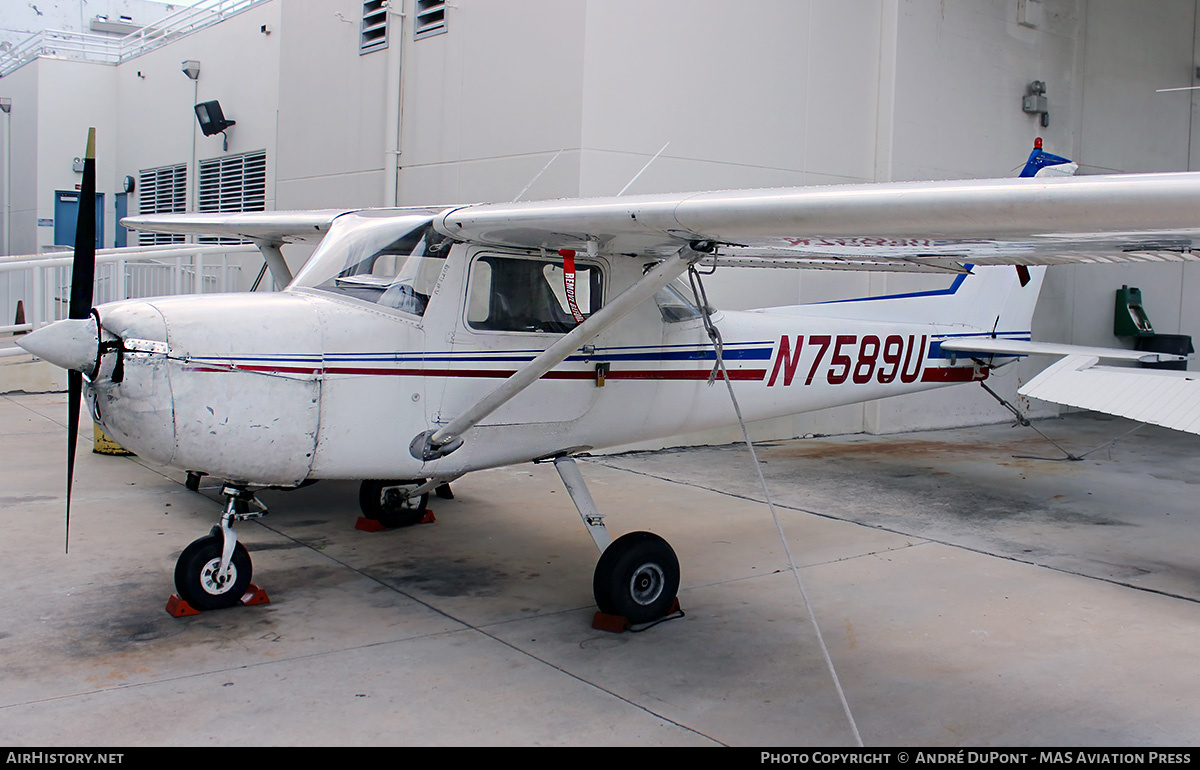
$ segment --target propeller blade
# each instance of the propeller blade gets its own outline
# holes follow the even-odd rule
[[[95,128],[89,128],[87,147],[85,154],[72,267],[71,293],[67,316],[72,319],[87,319],[91,315],[95,272],[95,249],[96,227],[95,204],[96,195],[95,148]],[[71,369],[68,373],[68,434],[65,545],[65,551],[69,553],[69,522],[75,458],[79,424],[82,389],[82,373]]]
[[[82,373],[74,370],[68,370],[68,432],[67,465],[66,509],[65,532],[65,552],[69,554],[69,526],[74,467],[80,414],[80,404],[82,392]]]
[[[87,319],[91,312],[95,271],[95,247],[96,227],[95,206],[96,190],[94,145],[95,141],[95,129],[90,127],[85,157],[75,240],[70,300],[67,317],[74,319]]]

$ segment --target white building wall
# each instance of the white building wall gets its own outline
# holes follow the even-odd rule
[[[115,167],[117,140],[115,133],[117,107],[115,97],[115,69],[109,66],[73,61],[44,59],[37,62],[39,96],[37,103],[38,143],[36,157],[37,169],[37,217],[42,220],[53,220],[55,213],[55,190],[74,191],[82,179],[82,173],[73,170],[73,159],[85,156],[88,127],[97,128],[97,192],[105,194],[104,243],[111,243],[113,223],[111,210],[114,187],[111,183]],[[44,250],[53,244],[54,227],[38,226],[37,231],[38,251]],[[71,99],[53,98],[57,94],[73,94]]]
[[[386,68],[393,48],[359,55],[359,20],[362,4],[340,0],[308,0],[304,3],[282,4],[279,30],[280,62],[277,168],[276,179],[279,209],[380,206],[384,204],[385,117],[388,100]],[[389,46],[403,47],[392,29]]]
[[[11,99],[11,112],[1,118],[6,125],[6,141],[11,143],[0,162],[4,164],[5,185],[0,188],[0,196],[7,187],[12,202],[4,201],[9,213],[11,233],[5,235],[5,242],[9,244],[9,253],[28,254],[37,252],[37,227],[38,205],[37,189],[39,138],[38,108],[40,63],[33,63],[0,80],[0,95]]]
[[[404,106],[399,200],[404,204],[512,200],[560,150],[564,152],[525,195],[525,200],[578,195],[582,112],[585,0],[527,0],[518,5],[470,0],[448,7],[448,33],[413,41],[412,36],[413,1],[404,3],[408,17],[404,33]]]

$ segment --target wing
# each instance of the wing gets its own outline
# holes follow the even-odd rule
[[[722,264],[900,270],[962,271],[964,264],[1039,264],[1195,260],[1192,249],[1200,232],[1200,173],[1156,174],[847,185],[466,206],[445,210],[434,222],[449,237],[482,244],[528,248],[586,248],[591,241],[604,252],[649,255],[668,253],[691,241],[707,241],[722,245],[713,261]]]
[[[1022,395],[1053,402],[1117,415],[1186,432],[1200,434],[1200,381],[1195,373],[1184,371],[1141,369],[1097,366],[1098,358],[1087,355],[1070,355],[1050,366],[1019,390]]]
[[[438,214],[434,223],[442,233],[458,240],[496,246],[586,249],[590,243],[609,253],[651,256],[669,253],[690,242],[707,241],[721,246],[709,262],[725,265],[918,271],[964,271],[963,264],[1041,264],[1197,260],[1192,250],[1200,233],[1200,173],[1157,174],[868,184],[602,198],[419,209]],[[278,243],[320,238],[341,210],[324,211],[146,215],[124,218],[125,227],[155,232],[217,235]],[[409,215],[418,209],[394,209],[397,215]]]
[[[281,243],[321,239],[334,219],[347,210],[333,210],[251,212],[235,213],[204,213],[141,215],[122,218],[121,224],[129,229],[140,231],[173,234],[210,235],[273,243]]]

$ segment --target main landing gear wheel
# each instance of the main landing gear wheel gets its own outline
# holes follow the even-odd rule
[[[595,569],[593,584],[594,597],[601,612],[622,617],[635,625],[656,620],[666,615],[674,604],[680,583],[680,569],[676,554],[664,539],[650,532],[631,532],[612,542],[602,553]]]
[[[360,487],[359,500],[361,510],[365,518],[379,521],[384,527],[393,528],[409,526],[420,522],[424,517],[429,497],[428,492],[415,497],[410,493],[424,482],[409,480],[364,480]]]
[[[223,548],[223,537],[219,534],[204,537],[192,542],[180,555],[175,568],[175,584],[179,596],[195,609],[205,611],[226,608],[236,605],[247,591],[252,578],[252,566],[249,554],[240,542],[236,544],[226,575],[218,574]]]

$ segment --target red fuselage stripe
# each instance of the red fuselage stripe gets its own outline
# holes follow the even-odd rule
[[[988,370],[980,369],[980,375],[976,378],[974,367],[945,367],[943,368],[928,368],[923,371],[921,382],[968,382],[986,379]]]
[[[431,377],[462,378],[509,378],[516,372],[509,370],[487,369],[409,368],[337,367],[316,368],[269,365],[239,365],[228,367],[196,366],[187,367],[190,371],[213,372],[240,371],[281,374]],[[649,380],[684,381],[707,380],[712,369],[694,370],[611,370],[604,376],[610,380]],[[988,372],[984,369],[977,378],[973,367],[939,367],[923,369],[921,382],[966,382],[985,379]],[[550,371],[542,379],[557,380],[596,380],[594,371]],[[729,370],[730,379],[737,381],[763,381],[767,374],[765,369]]]
[[[507,378],[515,374],[513,370],[473,369],[399,368],[345,367],[328,367],[318,370],[307,367],[295,367],[240,365],[233,370],[274,373],[357,375],[487,378]],[[610,372],[606,375],[608,379],[625,380],[693,380],[708,379],[711,369],[698,370],[627,370]],[[594,371],[550,371],[542,379],[577,380],[593,380],[597,377]],[[730,370],[730,378],[735,381],[744,380],[759,381],[766,376],[766,369]],[[223,370],[203,367],[203,371],[221,371]]]

